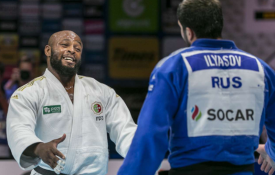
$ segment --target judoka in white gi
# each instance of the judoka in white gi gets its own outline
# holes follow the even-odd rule
[[[77,174],[102,175],[107,173],[108,154],[107,131],[110,135],[110,139],[116,144],[116,149],[121,156],[125,157],[129,148],[134,134],[136,130],[136,126],[126,105],[113,89],[91,78],[77,75],[77,71],[81,63],[81,56],[83,45],[80,37],[71,31],[61,31],[52,35],[48,43],[45,47],[45,53],[47,57],[47,68],[43,76],[37,78],[25,85],[19,88],[12,96],[10,102],[7,119],[7,130],[8,142],[13,155],[21,168],[27,170],[34,169],[31,174],[50,174],[55,172],[65,174]]]

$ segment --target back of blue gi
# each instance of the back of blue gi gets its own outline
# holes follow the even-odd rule
[[[170,152],[169,161],[172,168],[184,167],[204,162],[227,162],[236,165],[254,164],[254,152],[257,148],[259,143],[259,136],[265,123],[268,133],[269,139],[266,145],[266,150],[270,157],[275,161],[274,149],[275,137],[275,100],[274,96],[275,84],[275,73],[266,63],[252,55],[239,50],[232,41],[205,39],[198,39],[188,48],[177,51],[160,61],[151,74],[148,93],[140,114],[138,122],[138,128],[127,156],[118,174],[122,175],[139,174],[154,174],[164,157],[168,148]]]

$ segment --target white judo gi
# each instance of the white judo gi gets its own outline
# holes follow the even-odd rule
[[[107,131],[110,135],[110,139],[116,144],[116,149],[121,156],[125,157],[129,148],[137,126],[133,121],[130,113],[124,101],[116,94],[114,90],[107,86],[98,82],[92,78],[75,75],[74,103],[72,103],[66,91],[60,81],[47,69],[44,75],[35,79],[26,85],[18,89],[12,96],[10,102],[7,119],[7,131],[8,143],[14,157],[22,169],[32,169],[38,165],[44,169],[53,170],[39,158],[33,159],[22,154],[27,147],[37,142],[48,142],[60,137],[65,133],[67,137],[64,141],[58,145],[57,149],[66,156],[66,163],[65,168],[61,173],[68,174],[77,174],[102,175],[107,173],[108,155]]]

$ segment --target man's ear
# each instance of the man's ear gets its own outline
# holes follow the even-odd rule
[[[192,30],[188,27],[186,27],[186,33],[188,41],[191,41],[189,42],[193,41],[196,36],[195,35],[194,31]]]
[[[46,44],[44,51],[46,56],[49,57],[51,56],[51,46],[47,45]]]

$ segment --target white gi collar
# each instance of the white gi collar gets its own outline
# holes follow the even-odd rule
[[[46,77],[48,81],[52,82],[52,85],[55,86],[58,91],[65,97],[68,104],[70,108],[70,111],[72,116],[74,115],[74,111],[75,105],[83,99],[85,99],[84,98],[86,94],[85,88],[83,86],[77,74],[76,75],[75,79],[74,92],[74,103],[72,104],[70,99],[64,87],[58,79],[47,69],[45,70],[44,76]]]

